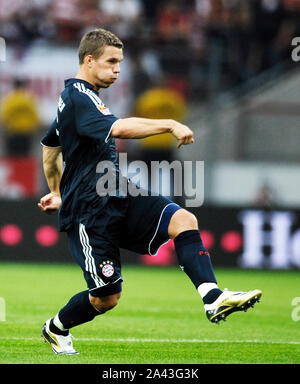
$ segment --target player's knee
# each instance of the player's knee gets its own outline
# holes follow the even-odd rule
[[[198,228],[198,221],[195,215],[188,211],[184,209],[179,209],[181,210],[176,211],[172,217],[170,221],[168,230],[170,238],[174,238],[177,236],[182,232],[189,230],[199,229]]]
[[[184,214],[183,221],[184,225],[185,225],[191,229],[198,229],[198,221],[195,215],[188,211],[184,210]]]
[[[90,296],[90,301],[94,308],[100,312],[100,313],[104,313],[114,308],[118,303],[121,293],[103,297],[96,297]]]

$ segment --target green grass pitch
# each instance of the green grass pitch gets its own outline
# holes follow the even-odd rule
[[[5,321],[0,321],[0,364],[7,364],[161,364],[296,364],[300,362],[300,271],[278,271],[218,269],[215,270],[220,287],[232,290],[246,290],[258,288],[263,290],[262,301],[246,312],[240,312],[230,315],[226,322],[222,322],[218,325],[209,323],[205,315],[200,297],[185,274],[177,267],[157,267],[123,266],[124,283],[122,296],[118,306],[113,310],[96,318],[91,322],[72,329],[74,344],[80,355],[76,356],[55,356],[48,344],[44,344],[40,336],[40,329],[45,320],[56,314],[72,295],[86,288],[81,271],[75,264],[46,264],[0,263],[0,296],[5,302]]]

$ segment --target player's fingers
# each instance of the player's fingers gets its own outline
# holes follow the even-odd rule
[[[38,203],[38,206],[43,213],[44,211],[45,213],[46,209],[42,204]]]
[[[44,206],[51,200],[47,197],[44,197],[40,199],[40,203],[43,207]]]
[[[188,136],[188,141],[189,143],[193,143],[194,141],[194,134],[191,130],[190,133]]]
[[[44,205],[41,201],[39,204],[38,202],[38,207],[42,209],[44,209]]]
[[[182,139],[180,139],[177,144],[177,148],[178,148],[182,147],[180,146],[184,144],[184,140]]]
[[[179,140],[177,146],[177,148],[179,148],[183,145],[185,145],[190,144],[194,142],[193,136],[193,132],[186,134],[185,136],[180,139]]]
[[[55,213],[58,209],[59,208],[55,205],[44,205],[40,203],[38,203],[38,207],[39,207],[41,211],[46,213],[49,214]]]
[[[184,138],[183,143],[183,145],[186,145],[187,143],[187,138]]]
[[[192,135],[189,135],[184,138],[184,143],[182,144],[186,145],[191,144],[193,142],[193,138]]]

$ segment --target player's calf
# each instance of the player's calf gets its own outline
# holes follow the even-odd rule
[[[174,239],[175,248],[179,264],[181,268],[189,277],[203,299],[204,305],[213,302],[222,292],[218,287],[211,262],[209,253],[203,244],[198,227],[198,222],[196,217],[191,213],[184,209],[180,209],[174,213],[170,221],[168,229],[169,236]]]

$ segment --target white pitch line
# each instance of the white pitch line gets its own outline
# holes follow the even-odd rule
[[[214,340],[210,339],[166,339],[134,338],[74,338],[75,341],[90,342],[120,342],[139,343],[143,342],[156,343],[201,343],[228,344],[232,343],[239,344],[237,343],[258,344],[270,344],[293,345],[300,345],[300,341],[280,341],[260,340],[256,339],[250,340],[232,340],[218,339]],[[35,341],[40,340],[40,338],[34,337],[0,337],[0,341],[3,340],[12,340]]]

